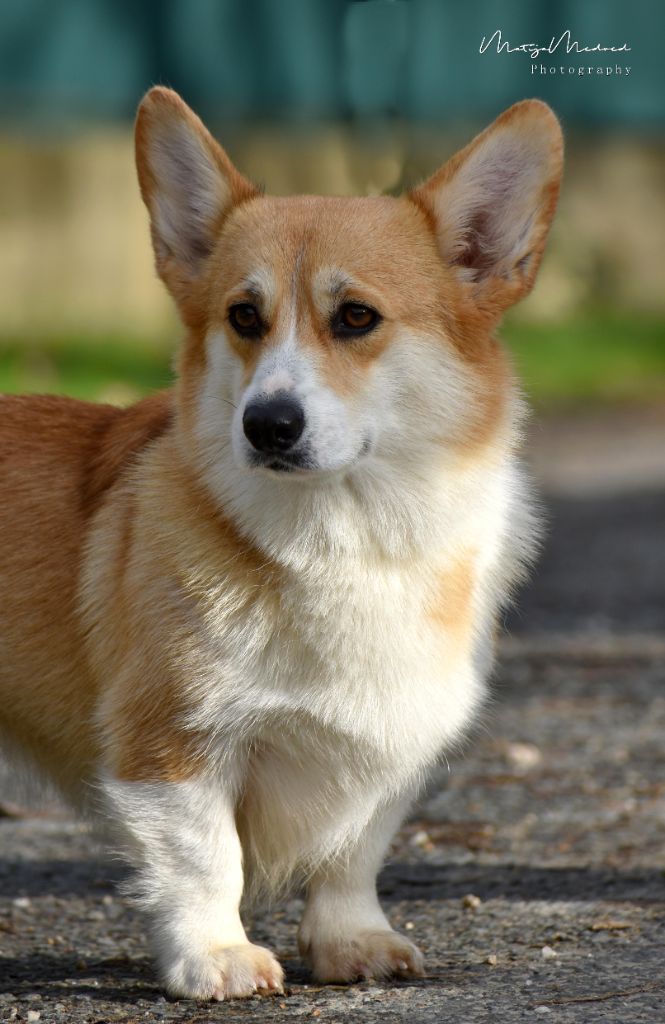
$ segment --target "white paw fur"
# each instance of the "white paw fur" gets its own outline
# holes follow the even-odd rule
[[[165,977],[166,988],[172,996],[185,998],[222,1000],[250,997],[256,993],[263,994],[281,993],[283,989],[283,971],[277,960],[268,949],[249,943],[217,948],[204,957],[181,959],[171,965]]]
[[[424,958],[419,949],[405,937],[390,929],[366,930],[332,941],[318,941],[314,939],[308,949],[303,951],[316,978],[323,982],[352,982],[360,978],[382,979],[394,976],[422,976],[424,972]]]

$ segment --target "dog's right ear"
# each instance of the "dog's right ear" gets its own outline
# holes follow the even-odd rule
[[[141,194],[150,214],[152,239],[158,273],[176,300],[186,322],[192,319],[191,298],[204,264],[211,251],[225,217],[235,204],[258,194],[258,190],[238,172],[222,148],[212,137],[200,120],[173,90],[156,86],[148,92],[139,106],[135,130],[136,161]]]

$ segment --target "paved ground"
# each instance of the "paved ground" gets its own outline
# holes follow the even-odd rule
[[[275,947],[288,973],[285,997],[214,1006],[164,1000],[155,982],[138,918],[114,892],[119,867],[99,856],[86,832],[65,817],[31,815],[0,820],[0,1021],[259,1021],[314,1019],[508,1024],[543,1019],[555,1024],[665,1024],[665,472],[654,430],[647,431],[653,457],[636,472],[643,422],[581,423],[572,444],[570,422],[542,428],[535,463],[548,454],[544,479],[549,490],[550,536],[538,574],[511,616],[492,702],[480,727],[464,749],[449,759],[414,818],[401,832],[381,881],[382,895],[394,923],[426,949],[428,973],[424,981],[345,987],[311,985],[294,952],[297,898],[256,919],[251,928],[256,939]],[[591,459],[588,487],[581,473],[578,453],[596,447],[612,470],[603,477],[601,457]],[[637,453],[634,460],[625,434],[634,428]],[[617,471],[617,460],[626,459],[627,472]]]

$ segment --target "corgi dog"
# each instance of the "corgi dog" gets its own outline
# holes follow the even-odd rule
[[[302,885],[307,899],[297,939],[315,977],[325,982],[422,974],[424,958],[414,944],[392,929],[377,900],[376,877],[390,841],[432,766],[466,729],[484,699],[498,614],[531,557],[537,525],[518,458],[523,407],[510,363],[494,334],[503,311],[531,290],[555,208],[562,169],[562,136],[555,114],[537,99],[515,104],[419,187],[399,197],[268,197],[246,179],[177,94],[157,86],[142,99],[136,124],[137,175],[150,220],[157,271],[174,299],[186,329],[175,388],[124,409],[43,395],[0,398],[0,724],[4,739],[56,783],[75,806],[104,824],[134,869],[132,891],[142,907],[163,985],[175,997],[222,999],[282,991],[283,971],[272,952],[249,941],[241,920],[240,903]]]

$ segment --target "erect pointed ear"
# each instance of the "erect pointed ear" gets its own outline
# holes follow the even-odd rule
[[[139,106],[135,129],[136,162],[141,193],[150,214],[152,237],[157,269],[187,319],[187,299],[213,246],[225,216],[235,204],[256,194],[258,190],[237,171],[220,145],[215,141],[199,119],[174,91],[156,86],[148,92]]]
[[[547,105],[537,100],[525,100],[511,107],[410,195],[433,223],[441,255],[445,262],[455,268],[460,278],[473,283],[478,299],[500,312],[526,294],[533,285],[558,197],[563,161],[563,140],[558,120]]]

